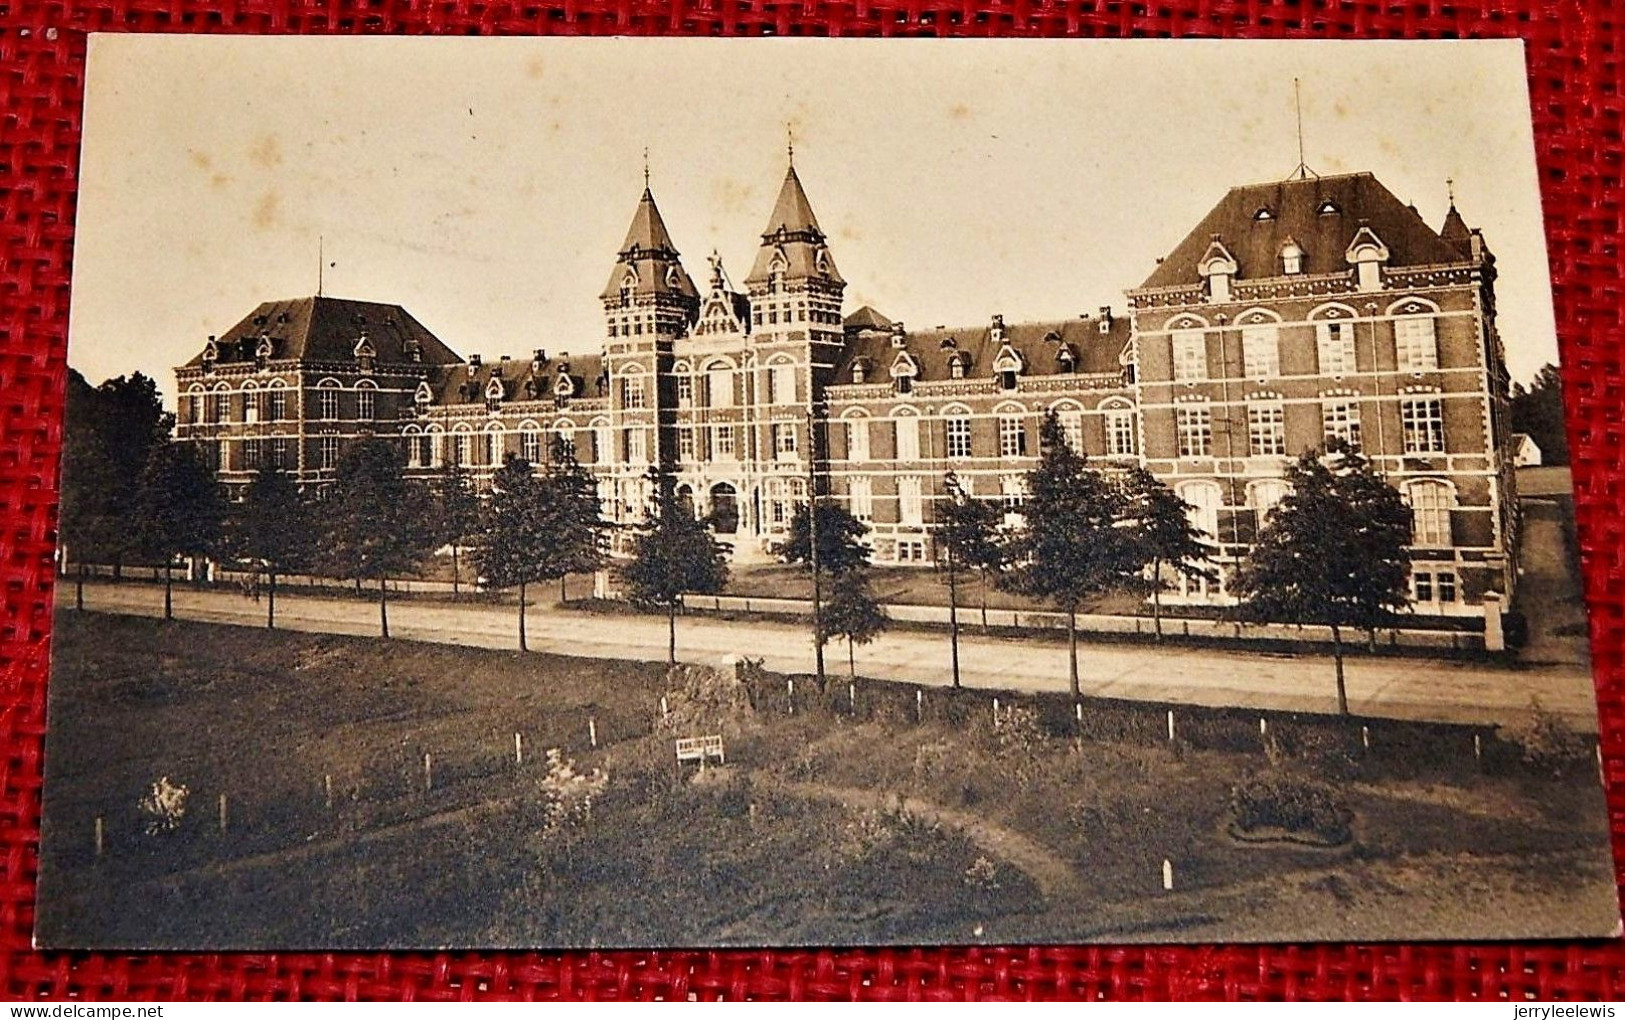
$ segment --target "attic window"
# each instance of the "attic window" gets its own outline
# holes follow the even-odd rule
[[[1076,364],[1076,357],[1070,345],[1062,345],[1057,352],[1057,360],[1061,366],[1063,372],[1071,372],[1075,370]]]
[[[854,384],[864,384],[866,376],[866,368],[863,361],[860,359],[853,362],[851,369],[851,379]]]
[[[1323,216],[1332,215],[1340,215],[1341,209],[1334,201],[1327,199],[1322,202],[1317,208],[1317,215]]]
[[[1269,221],[1275,218],[1274,213],[1267,206],[1258,208],[1253,215],[1254,221]]]
[[[965,369],[964,359],[956,354],[949,358],[949,365],[950,377],[953,379],[964,379]]]
[[[1282,247],[1281,254],[1283,273],[1289,275],[1301,274],[1304,254],[1303,249],[1290,239]]]

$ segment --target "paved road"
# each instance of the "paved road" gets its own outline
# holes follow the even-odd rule
[[[1214,706],[1238,706],[1293,711],[1336,711],[1333,672],[1330,658],[1087,642],[1080,647],[1080,674],[1086,695]],[[1578,666],[1507,668],[1464,662],[1354,657],[1347,662],[1350,709],[1358,714],[1417,720],[1517,724],[1527,719],[1530,696],[1589,732],[1596,729],[1594,692],[1589,672]],[[652,616],[600,615],[545,606],[531,610],[527,626],[531,650],[587,657],[664,661],[667,641],[665,619]],[[762,656],[770,670],[812,672],[812,650],[805,628],[777,621],[734,622],[698,616],[678,619],[678,657],[686,661],[715,662],[730,654]],[[1068,671],[1065,644],[967,634],[961,641],[962,678],[966,686],[1031,691],[1065,691]],[[398,638],[490,648],[516,647],[515,608],[416,600],[390,603],[391,634]],[[857,651],[859,675],[933,685],[948,684],[948,646],[942,634],[898,630]],[[349,599],[278,595],[278,626],[291,630],[371,636],[378,634],[377,604]],[[175,588],[176,616],[202,622],[263,625],[264,607],[237,594]],[[148,585],[87,583],[84,598],[88,610],[150,616],[162,614],[162,588]],[[832,674],[845,671],[845,648],[830,647],[826,657]]]

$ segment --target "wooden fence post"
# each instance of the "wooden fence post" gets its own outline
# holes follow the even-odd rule
[[[95,819],[94,831],[95,851],[98,858],[102,856],[104,852],[105,828],[103,816],[98,815]]]
[[[519,766],[523,764],[523,753],[522,736],[520,732],[516,731],[513,735],[515,766]]]
[[[430,753],[424,753],[423,763],[425,787],[425,792],[432,791],[432,758]]]

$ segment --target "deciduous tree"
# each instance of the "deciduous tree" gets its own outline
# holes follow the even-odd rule
[[[274,629],[277,576],[309,568],[314,542],[313,538],[315,519],[307,499],[291,475],[273,466],[262,467],[246,489],[242,501],[234,506],[228,518],[231,545],[235,554],[252,562],[266,577],[267,610],[266,627]]]
[[[1131,469],[1125,482],[1125,491],[1129,499],[1128,513],[1133,525],[1132,533],[1142,566],[1149,567],[1155,634],[1159,641],[1162,637],[1160,596],[1167,584],[1163,576],[1164,565],[1191,581],[1217,579],[1217,573],[1206,563],[1216,550],[1188,516],[1193,508],[1142,466]]]
[[[517,586],[519,605],[518,636],[520,650],[527,650],[526,621],[527,585],[558,576],[557,552],[560,528],[555,505],[545,481],[536,477],[529,461],[511,456],[492,478],[492,490],[475,554],[477,567],[489,588],[503,589]]]
[[[1323,457],[1307,451],[1288,470],[1286,479],[1292,490],[1277,505],[1230,587],[1241,598],[1238,614],[1247,620],[1327,625],[1332,631],[1339,713],[1348,714],[1341,628],[1375,628],[1409,603],[1408,580],[1413,516],[1400,495],[1364,458],[1340,446]]]
[[[576,460],[572,446],[556,436],[550,448],[550,457],[545,474],[546,498],[551,502],[554,544],[545,577],[559,580],[560,604],[567,601],[566,580],[570,574],[591,573],[600,569],[606,558],[611,525],[603,516],[595,477]]]
[[[172,563],[177,556],[206,557],[217,552],[225,506],[212,471],[203,462],[194,443],[167,441],[152,448],[141,472],[136,494],[133,527],[143,551],[162,560],[164,572],[164,619],[172,619]]]
[[[1513,431],[1529,435],[1542,452],[1542,461],[1546,464],[1567,464],[1569,460],[1562,399],[1562,381],[1557,365],[1547,364],[1538,373],[1530,385],[1515,383],[1511,390],[1510,423]]]
[[[823,608],[821,623],[825,639],[840,637],[845,639],[848,646],[849,676],[855,679],[855,645],[868,643],[885,630],[890,620],[873,593],[868,568],[858,567],[832,578],[830,598]]]
[[[643,608],[663,610],[668,617],[668,663],[675,664],[675,617],[684,592],[717,593],[725,586],[729,574],[723,548],[714,539],[705,523],[695,518],[675,496],[671,478],[651,469],[649,477],[654,495],[645,523],[636,531],[632,544],[630,561],[620,571],[631,603]]]
[[[471,478],[456,457],[451,457],[434,481],[434,525],[439,540],[450,545],[452,556],[454,598],[460,594],[460,547],[479,532],[482,507]]]
[[[944,478],[945,499],[938,501],[935,508],[938,563],[949,589],[951,658],[953,688],[961,687],[959,646],[958,589],[961,576],[968,569],[988,570],[1003,558],[998,543],[998,528],[1003,514],[992,504],[969,497],[955,474],[951,470]],[[986,627],[985,583],[982,598],[982,623]]]
[[[339,577],[378,583],[381,636],[388,638],[387,579],[415,571],[440,539],[431,510],[431,497],[423,487],[405,478],[401,451],[388,439],[368,438],[354,442],[343,451],[336,466],[335,482],[322,508],[327,524],[325,557],[329,570]]]
[[[1028,494],[1022,508],[1023,521],[1007,541],[1007,567],[1001,581],[1010,590],[1047,601],[1067,614],[1071,693],[1079,694],[1076,617],[1080,609],[1094,600],[1129,584],[1139,566],[1132,534],[1124,521],[1126,500],[1121,490],[1088,465],[1083,455],[1071,449],[1057,416],[1052,412],[1046,415],[1041,426],[1041,456],[1039,465],[1027,474]]]

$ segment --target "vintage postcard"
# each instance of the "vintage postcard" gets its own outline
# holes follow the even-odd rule
[[[91,40],[79,204],[36,940],[49,948],[236,949],[1483,939],[1607,936],[1619,930],[1524,62],[1520,42],[1347,43],[324,39],[111,35]]]

